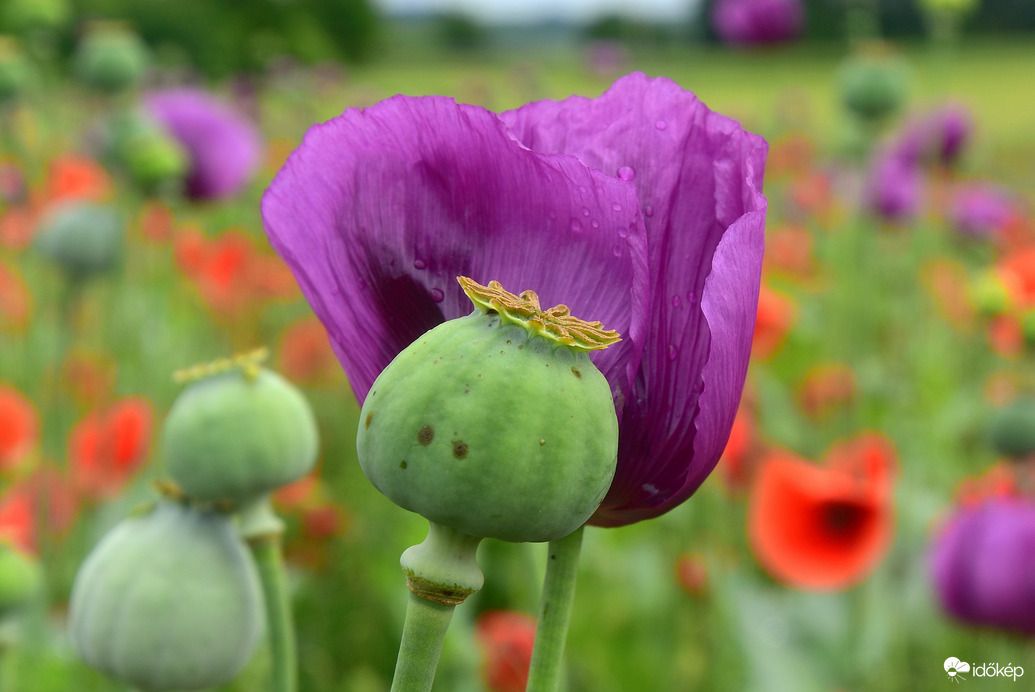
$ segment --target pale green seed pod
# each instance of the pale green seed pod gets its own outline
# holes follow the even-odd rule
[[[246,502],[301,478],[315,466],[318,449],[318,429],[312,410],[301,392],[278,374],[262,368],[233,367],[189,383],[175,401],[164,424],[162,445],[168,474],[194,500]]]
[[[69,609],[69,633],[72,646],[86,662],[116,679],[149,692],[202,689],[222,684],[234,678],[251,657],[261,636],[263,619],[262,597],[255,565],[227,515],[199,511],[177,502],[162,500],[149,513],[125,520],[108,533],[83,562],[74,582]]]
[[[362,407],[357,442],[359,461],[369,480],[393,502],[436,523],[475,537],[490,537],[513,541],[548,541],[568,535],[592,516],[610,486],[616,466],[618,426],[610,386],[585,352],[618,340],[615,333],[571,317],[563,305],[543,312],[531,290],[515,297],[493,281],[487,289],[463,278],[464,289],[479,308],[473,314],[437,326],[401,352],[375,381]]]
[[[147,48],[139,37],[121,22],[94,22],[89,27],[77,50],[75,58],[75,69],[82,80],[92,88],[105,92],[120,92],[134,87],[142,80],[149,61]]]

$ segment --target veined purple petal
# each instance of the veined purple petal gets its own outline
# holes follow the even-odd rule
[[[712,112],[695,97],[669,80],[634,74],[621,79],[599,99],[573,97],[561,102],[538,102],[501,115],[517,139],[537,152],[571,152],[591,167],[635,183],[647,230],[651,293],[649,333],[630,397],[617,403],[621,412],[618,470],[610,491],[591,523],[616,526],[655,516],[686,499],[714,466],[728,436],[743,384],[757,304],[766,202],[761,192],[766,146],[764,139],[743,131],[735,121]]]
[[[325,124],[314,126],[274,180],[262,200],[262,215],[272,244],[293,269],[310,304],[326,328],[358,398],[362,401],[376,376],[409,343],[440,322],[467,314],[473,309],[456,282],[456,275],[467,275],[482,283],[498,279],[509,291],[536,290],[544,307],[564,302],[575,316],[598,321],[622,333],[623,341],[593,356],[619,398],[625,397],[642,345],[647,323],[646,237],[634,184],[591,169],[572,156],[537,154],[515,141],[495,114],[445,98],[398,96],[364,110],[351,109]]]
[[[206,92],[198,89],[182,88],[150,93],[144,100],[145,109],[186,149],[191,160],[191,166],[186,183],[188,195],[195,199],[218,199],[234,195],[243,187],[257,170],[261,162],[262,142],[257,129],[241,115],[216,100]]]

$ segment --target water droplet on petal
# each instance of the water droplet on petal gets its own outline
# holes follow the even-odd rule
[[[425,261],[421,259],[416,259],[412,265],[418,270],[425,269],[427,265]]]
[[[556,220],[557,218],[557,214],[556,212],[551,210],[548,215],[551,220]]]
[[[595,218],[591,222],[591,226],[594,228],[599,228],[600,224]]]
[[[622,243],[615,243],[612,248],[612,252],[615,257],[621,257],[623,254],[623,247]]]
[[[618,229],[618,233],[619,237],[623,238],[623,239],[628,237],[629,233],[629,232],[628,228],[624,227],[619,227]]]
[[[436,288],[431,290],[430,295],[433,301],[437,303],[444,301],[444,293],[440,290]]]
[[[694,292],[690,290],[687,294],[687,298],[688,302],[692,305],[696,302],[696,296]]]
[[[582,214],[585,218],[590,216],[590,211],[588,207],[583,207],[582,210]]]
[[[581,221],[573,218],[571,221],[571,230],[574,232],[581,232],[583,228]]]
[[[668,350],[668,359],[671,361],[675,361],[678,356],[678,348],[675,346],[670,344]]]
[[[681,306],[681,300],[679,296],[678,295],[674,295],[671,300],[672,306],[677,308]]]
[[[620,179],[626,181],[632,181],[635,177],[635,171],[632,167],[628,166],[623,166],[618,169],[617,174]]]
[[[612,204],[612,208],[615,212],[619,212],[622,211],[623,207],[620,203],[616,202]]]
[[[652,206],[648,206],[644,208],[644,213],[646,217],[652,217],[654,214],[654,210]]]
[[[655,125],[656,129],[661,130],[665,130],[667,127],[667,122],[663,120],[656,120]]]

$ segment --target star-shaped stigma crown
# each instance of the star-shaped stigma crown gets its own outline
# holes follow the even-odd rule
[[[533,290],[527,290],[518,295],[506,291],[498,281],[490,281],[488,286],[484,286],[467,277],[458,275],[457,279],[463,291],[477,307],[487,313],[492,312],[499,314],[501,321],[521,325],[534,334],[547,338],[576,350],[601,350],[621,339],[617,331],[604,329],[600,321],[590,322],[571,316],[568,306],[561,304],[545,310],[541,308],[538,295]]]

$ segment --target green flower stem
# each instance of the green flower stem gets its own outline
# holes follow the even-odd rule
[[[444,640],[455,606],[480,589],[484,579],[475,559],[480,538],[469,536],[448,527],[431,522],[428,536],[423,543],[405,550],[400,560],[410,592],[398,657],[391,692],[427,692],[431,690]]]
[[[272,663],[271,688],[272,692],[294,692],[298,689],[297,654],[293,619],[282,559],[282,544],[283,524],[272,511],[268,494],[242,507],[238,515],[241,535],[247,540],[257,565],[265,601],[266,617]]]
[[[584,527],[580,527],[570,535],[550,542],[548,548],[548,559],[526,692],[555,692],[560,689],[562,674],[564,649],[574,598]]]
[[[431,690],[446,632],[450,623],[455,606],[442,604],[426,599],[411,591],[409,598],[399,652],[391,689],[391,692],[426,692]]]

